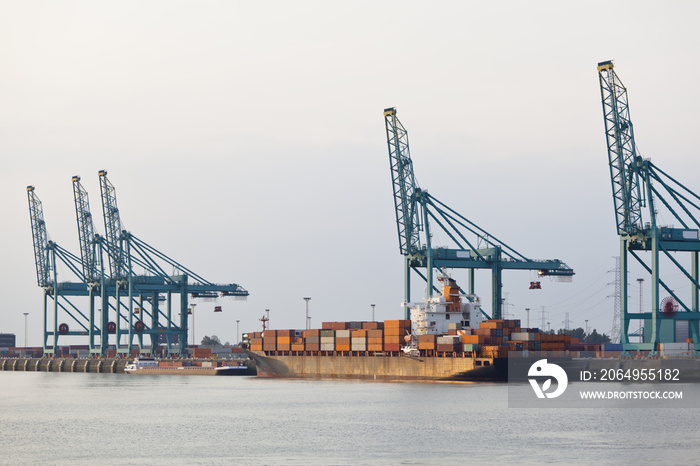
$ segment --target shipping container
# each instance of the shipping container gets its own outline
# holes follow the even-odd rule
[[[362,327],[363,329],[372,330],[380,330],[384,328],[384,326],[383,322],[378,322],[375,321],[371,322],[364,322]]]
[[[384,329],[391,328],[402,328],[406,329],[406,328],[410,329],[411,325],[411,321],[409,320],[385,320],[384,323]]]
[[[311,343],[307,341],[305,345],[306,352],[307,351],[320,351],[321,349],[321,345],[318,343]]]

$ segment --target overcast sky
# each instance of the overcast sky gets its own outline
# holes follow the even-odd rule
[[[416,176],[420,186],[529,258],[563,260],[577,272],[572,284],[542,281],[542,290],[527,290],[536,272],[504,272],[509,314],[525,320],[525,307],[531,308],[531,326],[540,325],[542,305],[552,327],[561,328],[568,312],[571,325],[609,331],[612,325],[614,256],[618,254],[596,63],[611,59],[628,90],[637,143],[645,157],[700,192],[697,121],[700,36],[696,31],[700,5],[693,2],[503,2],[313,2],[169,1],[0,1],[0,217],[0,291],[0,332],[15,333],[23,345],[24,312],[29,312],[29,345],[41,345],[42,293],[36,281],[25,186],[33,184],[42,202],[50,238],[78,255],[79,249],[70,177],[80,175],[89,194],[98,233],[103,231],[97,171],[106,169],[116,190],[122,220],[127,230],[213,282],[236,282],[251,292],[247,302],[200,303],[196,309],[197,340],[212,333],[233,343],[238,319],[242,332],[257,330],[265,309],[270,309],[272,328],[304,328],[304,296],[311,296],[312,327],[329,320],[369,320],[374,303],[378,320],[402,317],[403,260],[398,251],[383,111],[393,105],[409,133]],[[490,310],[490,275],[478,274],[477,291]],[[634,271],[630,304],[640,306],[636,278],[646,276]],[[424,286],[414,279],[414,300],[420,300]],[[466,271],[458,271],[454,278],[466,286]],[[58,280],[72,280],[62,269]],[[218,303],[225,312],[212,313]]]

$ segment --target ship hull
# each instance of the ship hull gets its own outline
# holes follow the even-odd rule
[[[156,367],[145,367],[132,370],[125,370],[125,373],[135,375],[196,375],[219,376],[251,375],[247,367],[243,366],[205,367],[194,366],[174,367],[168,367],[158,366]]]
[[[282,355],[248,351],[249,356],[255,361],[258,377],[276,377],[334,379],[395,380],[436,381],[507,381],[507,360],[503,358],[422,357],[368,355]]]

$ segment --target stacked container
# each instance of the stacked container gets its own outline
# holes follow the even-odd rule
[[[384,334],[383,329],[368,329],[367,332],[367,351],[380,352],[384,350]],[[377,324],[382,324],[381,322],[377,322]]]
[[[388,320],[384,322],[384,351],[400,351],[401,346],[404,342],[404,337],[411,333],[411,324],[410,320]]]
[[[351,351],[367,351],[367,330],[359,329],[351,331]]]
[[[335,351],[335,335],[336,331],[331,329],[322,329],[320,332],[320,351]]]
[[[335,335],[336,339],[335,344],[335,351],[351,351],[351,330],[336,330]]]
[[[309,329],[304,332],[305,340],[305,351],[320,351],[321,334],[322,330],[316,329]]]

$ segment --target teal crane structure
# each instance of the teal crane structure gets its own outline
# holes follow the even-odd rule
[[[88,336],[90,353],[106,355],[111,338],[117,353],[131,355],[136,348],[140,353],[154,354],[157,345],[164,344],[166,353],[184,355],[187,349],[189,299],[229,297],[244,299],[250,293],[237,283],[214,284],[123,229],[117,206],[115,189],[107,178],[107,171],[99,172],[106,236],[96,234],[90,211],[87,192],[83,187],[78,176],[72,177],[81,256],[76,256],[49,240],[43,213],[43,207],[32,185],[27,187],[37,278],[37,282],[44,292],[44,354],[56,354],[60,336]],[[57,282],[57,269],[59,265],[70,271],[75,281]],[[79,298],[89,298],[89,312],[83,311]],[[59,323],[64,317],[79,328],[71,330],[67,322]],[[144,337],[150,337],[150,346],[144,343]],[[49,307],[49,297],[54,303]]]
[[[570,280],[575,272],[561,260],[533,260],[521,254],[421,188],[417,183],[414,173],[407,132],[397,117],[395,108],[386,108],[384,115],[400,254],[404,255],[404,302],[408,303],[411,299],[411,270],[426,281],[426,297],[430,298],[437,289],[434,285],[435,270],[444,274],[445,269],[468,269],[469,278],[468,291],[460,290],[464,294],[473,295],[475,291],[474,270],[479,269],[491,270],[492,315],[488,318],[502,319],[502,271],[507,270],[537,270],[540,276],[559,277],[563,280]],[[449,237],[453,247],[436,247],[432,242],[433,228],[442,231]],[[408,307],[405,318],[410,318]]]
[[[697,216],[700,211],[700,197],[640,154],[636,144],[629,108],[627,90],[616,73],[612,61],[603,61],[597,65],[600,87],[617,234],[620,238],[620,324],[620,340],[625,350],[658,350],[658,343],[675,342],[676,322],[687,322],[695,351],[700,350],[698,331],[700,286],[699,281],[700,223]],[[635,259],[650,276],[651,294],[651,312],[631,312],[628,305],[628,272],[630,256]],[[683,299],[661,277],[661,257],[667,257],[689,286],[690,296]],[[644,320],[643,343],[630,343],[630,320]],[[673,218],[681,227],[664,226],[657,223],[661,212],[665,218]],[[690,255],[690,264],[683,265],[673,253],[686,253]],[[660,295],[662,287],[672,298],[661,300]],[[651,253],[642,257],[643,252]]]

